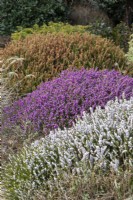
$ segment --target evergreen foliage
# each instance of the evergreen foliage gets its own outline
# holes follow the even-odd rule
[[[45,0],[41,1],[41,0],[15,0],[1,0],[0,3],[0,10],[1,14],[0,19],[0,34],[10,34],[10,33],[15,31],[17,26],[28,27],[33,26],[31,25],[37,24],[41,25],[45,22],[52,21],[59,21],[64,20],[66,19],[67,9],[66,5],[63,0],[48,0],[50,1]]]

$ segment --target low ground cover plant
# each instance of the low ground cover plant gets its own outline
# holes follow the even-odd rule
[[[72,128],[63,130],[59,129],[51,131],[49,135],[44,138],[37,140],[29,146],[25,146],[19,154],[11,157],[10,162],[3,167],[3,184],[6,189],[6,194],[9,195],[9,199],[15,200],[20,199],[26,195],[27,199],[33,199],[31,197],[35,190],[44,184],[44,191],[48,191],[52,184],[60,175],[67,176],[67,170],[70,170],[71,174],[81,174],[84,170],[82,163],[85,163],[86,169],[90,174],[95,169],[101,169],[106,174],[110,169],[119,174],[119,170],[120,168],[128,170],[133,164],[133,128],[132,124],[133,114],[133,96],[129,100],[123,99],[119,100],[116,97],[115,101],[112,100],[107,103],[104,110],[98,106],[94,112],[90,109],[91,114],[84,112],[84,113],[81,119],[80,116],[74,124]]]
[[[88,31],[89,26],[75,25],[76,26],[72,25],[71,25],[67,23],[60,22],[56,23],[52,22],[47,23],[49,24],[44,24],[41,26],[39,27],[36,23],[33,27],[29,28],[18,27],[17,32],[16,30],[13,34],[12,32],[11,38],[14,40],[18,40],[26,38],[27,36],[35,33],[47,34],[48,33],[55,33],[59,32],[68,33],[70,34],[75,32],[84,33]]]
[[[6,107],[3,111],[5,120],[3,122],[3,127],[10,128],[13,126],[20,125],[23,129],[23,122],[31,122],[34,131],[38,131],[44,134],[46,134],[51,130],[59,127],[62,128],[71,126],[77,117],[77,115],[82,115],[84,111],[89,111],[91,106],[93,110],[98,106],[104,107],[109,100],[114,100],[115,97],[122,98],[122,94],[125,93],[125,98],[128,99],[133,95],[133,78],[126,76],[121,75],[120,73],[114,70],[111,71],[105,70],[100,71],[93,69],[90,70],[82,69],[81,70],[69,71],[67,70],[62,72],[60,76],[51,81],[46,82],[41,84],[36,90],[29,94],[25,97],[19,100],[14,102],[12,106]]]
[[[46,81],[51,79],[57,76],[62,71],[69,68],[75,67],[79,70],[83,66],[88,69],[91,68],[106,69],[104,68],[112,69],[114,68],[125,73],[129,70],[126,65],[126,59],[124,53],[120,48],[115,46],[114,43],[106,39],[93,35],[86,33],[82,34],[78,33],[70,34],[56,33],[52,33],[54,34],[39,35],[34,34],[25,38],[24,40],[20,41],[13,41],[4,49],[2,58],[4,63],[3,66],[3,74],[4,78],[7,78],[7,87],[11,88],[21,96],[36,89],[37,85],[39,85],[42,81]],[[23,63],[20,65],[15,64],[15,62],[7,63],[7,59],[10,61],[11,57],[18,57],[18,59],[23,58]],[[11,74],[15,74],[14,76],[10,76]]]

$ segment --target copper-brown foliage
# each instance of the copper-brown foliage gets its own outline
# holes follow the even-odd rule
[[[21,84],[16,87],[20,96],[35,89],[38,84],[42,81],[48,80],[56,76],[63,70],[73,67],[79,68],[83,67],[88,68],[95,68],[102,69],[106,68],[110,69],[114,68],[123,70],[125,65],[125,59],[123,51],[120,48],[115,46],[112,42],[106,39],[93,35],[86,33],[82,34],[76,33],[70,35],[61,33],[55,34],[56,33],[44,35],[34,34],[25,38],[23,41],[12,41],[4,50],[4,59],[16,56],[24,58],[23,64],[19,66],[15,64],[10,65],[5,73],[14,72],[18,75],[12,77],[9,81],[9,86],[13,88],[17,82]]]
[[[2,57],[3,53],[3,49],[1,47],[0,49],[0,59]]]

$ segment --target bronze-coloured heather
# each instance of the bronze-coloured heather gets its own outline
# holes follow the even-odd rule
[[[93,68],[104,69],[116,69],[122,71],[127,72],[126,63],[126,59],[124,54],[122,50],[118,47],[114,45],[114,43],[104,38],[86,33],[82,34],[78,33],[69,34],[57,33],[43,35],[35,34],[28,36],[23,40],[16,41],[12,41],[4,50],[3,54],[3,58],[5,61],[11,57],[16,56],[20,58],[24,58],[23,64],[19,65],[14,62],[7,67],[5,71],[4,76],[8,77],[7,86],[17,91],[20,96],[32,91],[43,81],[51,80],[54,77],[58,76],[61,71],[74,67],[81,69],[83,65],[87,69]],[[15,75],[9,77],[9,75],[15,73]]]
[[[13,103],[13,105],[4,109],[5,119],[3,125],[5,127],[11,127],[19,124],[23,129],[23,123],[28,121],[32,122],[32,126],[34,127],[34,131],[39,131],[45,134],[54,129],[57,128],[71,127],[78,115],[81,117],[84,111],[89,112],[91,106],[93,110],[98,106],[104,108],[106,104],[109,100],[114,100],[117,96],[120,100],[124,92],[124,94],[126,99],[129,99],[133,94],[133,78],[126,76],[121,75],[120,73],[114,70],[110,71],[106,70],[98,71],[93,69],[89,70],[84,69],[77,71],[69,71],[67,70],[62,72],[59,78],[55,78],[54,80],[43,83],[34,91],[23,98]]]

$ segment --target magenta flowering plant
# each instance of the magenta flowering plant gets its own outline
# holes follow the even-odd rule
[[[48,131],[58,128],[71,127],[77,116],[82,116],[83,111],[89,112],[91,106],[93,110],[97,107],[95,106],[100,106],[103,108],[109,100],[114,100],[116,96],[120,99],[124,93],[126,99],[129,99],[133,94],[133,78],[128,76],[124,76],[118,72],[114,70],[111,71],[105,70],[100,71],[92,69],[90,70],[83,69],[76,71],[69,71],[67,70],[62,72],[59,77],[47,82],[43,83],[34,91],[18,101],[14,102],[12,106],[4,108],[5,118],[3,126],[10,127],[16,125],[21,125],[23,128],[23,122],[30,121],[35,131],[40,131],[44,133],[48,133]]]

